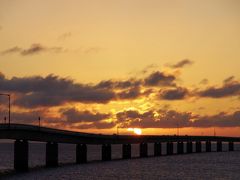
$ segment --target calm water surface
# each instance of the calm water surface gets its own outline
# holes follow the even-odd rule
[[[95,161],[90,163],[82,165],[77,165],[73,164],[63,165],[62,164],[75,162],[75,145],[59,144],[59,162],[61,163],[60,167],[47,169],[48,168],[33,168],[38,166],[44,166],[45,162],[45,143],[29,143],[29,165],[32,169],[28,173],[4,175],[0,176],[0,179],[79,179],[207,179],[205,178],[214,179],[240,179],[240,152],[238,151],[233,152],[207,153],[179,155],[133,159],[129,160],[118,160],[107,162],[99,162],[93,160],[101,160],[101,146],[95,145],[88,146],[88,161]],[[0,143],[0,174],[13,169],[13,143]],[[117,159],[121,158],[121,145],[113,145],[112,147],[113,159]],[[132,157],[139,157],[139,150],[138,145],[132,145]],[[153,156],[153,144],[149,144],[148,149],[149,150],[148,154]],[[227,150],[227,144],[224,143],[223,150]],[[235,149],[240,150],[240,146],[236,144]],[[216,144],[212,145],[213,150],[216,150]],[[163,143],[163,149],[165,154],[165,146]]]

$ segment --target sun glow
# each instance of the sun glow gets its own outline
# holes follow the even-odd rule
[[[126,130],[134,132],[135,134],[140,135],[142,134],[142,130],[139,128],[129,128]]]

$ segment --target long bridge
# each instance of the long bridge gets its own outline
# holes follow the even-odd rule
[[[58,166],[58,143],[63,143],[76,144],[76,164],[87,163],[87,144],[98,144],[102,145],[102,161],[108,161],[112,159],[111,146],[113,144],[122,144],[122,159],[131,159],[131,144],[139,144],[140,157],[148,157],[148,143],[154,143],[154,156],[162,156],[162,143],[166,143],[166,151],[167,155],[173,155],[174,153],[173,143],[177,143],[177,154],[184,154],[184,144],[186,144],[186,153],[193,153],[193,147],[195,144],[196,153],[202,153],[202,143],[205,143],[205,152],[212,152],[212,142],[217,142],[217,151],[221,153],[222,149],[223,143],[228,143],[228,151],[234,151],[234,143],[240,142],[240,138],[234,137],[206,136],[168,136],[146,135],[111,135],[95,134],[76,132],[55,129],[30,125],[10,124],[0,124],[0,139],[9,139],[14,140],[14,169],[17,171],[28,171],[28,158],[29,150],[28,145],[29,141],[46,142],[46,167],[53,167]]]

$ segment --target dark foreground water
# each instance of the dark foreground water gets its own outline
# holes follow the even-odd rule
[[[32,169],[27,173],[15,174],[11,172],[13,168],[13,143],[0,143],[0,172],[1,174],[0,179],[46,179],[50,180],[63,179],[208,179],[233,179],[240,180],[240,151],[230,152],[219,152],[179,155],[155,157],[143,158],[144,159],[137,158],[129,160],[116,160],[108,162],[102,162],[96,161],[81,165],[71,164],[65,164],[75,162],[75,146],[73,145],[59,144],[59,160],[61,164],[60,167],[47,169],[42,167],[38,168],[33,168],[37,166],[44,166],[45,162],[45,144],[31,143],[29,147],[30,154],[29,155],[29,164]],[[92,145],[88,147],[88,161],[99,160],[101,159],[101,146],[96,146]],[[112,147],[113,159],[117,159],[121,158],[121,145],[115,145]],[[138,145],[132,145],[132,156],[137,157],[139,156],[139,150]],[[153,155],[153,144],[149,144],[149,155]],[[235,149],[240,150],[240,146],[236,144]],[[216,150],[216,144],[212,145],[213,150]],[[227,150],[227,145],[224,144],[223,150]],[[7,176],[6,174],[9,170],[10,172]],[[163,151],[165,148],[163,144]]]

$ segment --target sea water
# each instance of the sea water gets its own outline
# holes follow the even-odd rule
[[[76,146],[69,144],[59,144],[59,159],[60,167],[54,168],[44,168],[45,162],[45,143],[29,143],[29,164],[30,170],[26,173],[13,173],[13,142],[8,142],[6,143],[0,143],[0,175],[0,179],[71,179],[204,179],[208,178],[213,179],[240,179],[240,145],[236,143],[234,152],[227,152],[228,148],[228,144],[223,144],[223,152],[201,153],[155,157],[143,158],[139,158],[139,145],[137,144],[132,145],[132,155],[133,159],[129,160],[120,160],[122,155],[122,145],[112,145],[112,157],[113,161],[107,162],[101,162],[101,145],[87,145],[88,151],[87,158],[90,163],[78,165],[74,164],[76,156],[75,151]],[[149,143],[148,146],[148,155],[153,156],[153,144]],[[163,142],[162,149],[163,154],[166,154],[166,144]],[[212,143],[212,150],[216,152],[216,143]],[[203,142],[202,145],[202,149],[204,152],[205,147]],[[174,151],[176,154],[176,144],[174,144]],[[193,151],[195,151],[195,146],[193,143]],[[186,150],[186,143],[185,145],[185,152]]]

